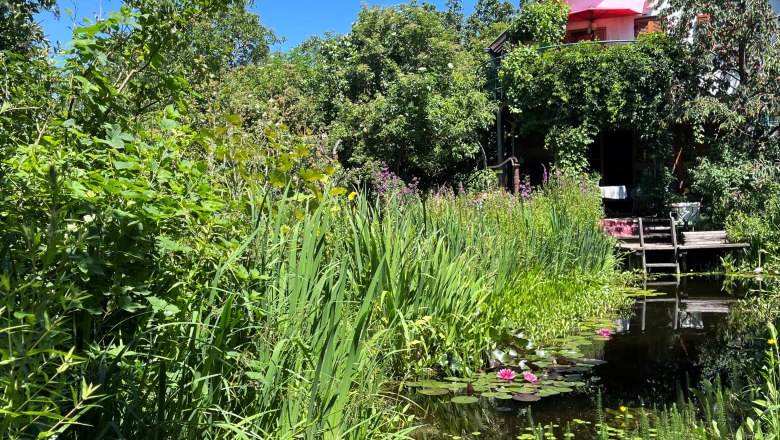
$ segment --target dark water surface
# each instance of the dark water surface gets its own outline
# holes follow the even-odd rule
[[[420,406],[418,413],[427,427],[418,431],[416,437],[422,439],[446,439],[454,437],[488,439],[515,439],[528,432],[530,410],[535,424],[557,424],[556,435],[559,439],[568,421],[576,439],[593,438],[597,412],[597,396],[600,390],[607,417],[620,415],[619,406],[631,408],[661,406],[675,401],[679,387],[698,383],[707,359],[717,359],[717,354],[702,352],[719,350],[718,344],[712,344],[719,329],[726,325],[729,309],[759,286],[753,280],[725,278],[721,276],[699,277],[650,281],[646,287],[664,294],[658,296],[637,297],[632,317],[614,320],[619,329],[608,342],[592,347],[585,355],[608,362],[594,367],[585,376],[589,385],[572,393],[546,397],[540,401],[531,403],[483,398],[476,404],[459,405],[448,402],[452,395],[429,397],[417,394],[412,396]]]

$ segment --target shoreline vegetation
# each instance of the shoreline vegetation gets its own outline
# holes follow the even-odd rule
[[[375,200],[322,183],[320,190],[246,186],[225,191],[235,169],[225,168],[210,172],[193,161],[187,173],[174,173],[163,185],[137,189],[149,171],[149,163],[137,157],[132,166],[107,168],[100,174],[103,187],[79,187],[74,165],[63,176],[48,168],[38,168],[40,193],[57,202],[34,203],[22,193],[16,205],[50,215],[15,217],[16,227],[6,224],[16,240],[5,254],[15,273],[4,278],[7,287],[3,312],[6,341],[18,356],[10,359],[4,370],[5,398],[14,416],[3,418],[2,430],[15,437],[61,431],[78,438],[96,430],[107,436],[189,438],[207,430],[213,438],[234,433],[240,437],[372,438],[405,428],[400,396],[388,395],[385,383],[400,378],[472,372],[485,367],[485,356],[502,337],[522,331],[527,338],[540,341],[565,334],[583,318],[611,316],[629,301],[615,289],[604,288],[619,277],[611,239],[599,230],[600,200],[596,184],[584,178],[556,177],[521,200],[500,191],[456,196],[448,190],[422,198],[419,193],[378,194]],[[152,135],[157,144],[127,139],[122,152],[125,162],[132,153],[184,158],[175,154],[175,140]],[[148,196],[142,199],[114,198],[109,172]],[[140,267],[121,267],[110,258],[126,258],[131,251],[134,264],[150,265],[149,278],[119,285]],[[191,206],[185,181],[198,180],[199,202]],[[33,145],[27,153],[40,157],[53,152]],[[35,265],[49,258],[43,278]],[[48,241],[30,247],[41,233]],[[97,296],[95,286],[105,286],[105,293]]]
[[[467,20],[456,0],[444,12],[418,3],[362,9],[350,35],[317,37],[286,55],[269,54],[277,36],[260,24],[248,0],[127,0],[119,11],[76,27],[73,40],[53,56],[34,15],[55,8],[55,0],[19,0],[1,5],[0,66],[0,437],[14,439],[325,439],[410,438],[417,426],[408,401],[395,387],[405,380],[472,374],[490,368],[489,356],[509,336],[541,343],[570,334],[582,320],[611,319],[632,304],[622,290],[632,277],[619,269],[614,240],[598,227],[603,211],[597,178],[585,174],[587,147],[597,126],[560,120],[550,136],[561,161],[539,187],[523,181],[521,195],[495,189],[496,174],[486,170],[489,156],[496,152],[490,127],[497,107],[484,47],[520,13],[509,2],[486,2]],[[700,173],[717,199],[718,217],[738,236],[755,244],[766,275],[777,272],[777,220],[780,216],[775,127],[769,131],[764,89],[776,86],[775,64],[766,64],[737,108],[715,103],[685,109],[700,141],[731,141],[720,130],[733,130],[739,168],[713,158]],[[741,438],[779,438],[777,335],[771,332],[769,359],[743,396],[755,399],[728,430],[705,409],[681,408],[665,414],[675,436],[690,423],[706,423],[696,438],[717,438],[714,428]],[[563,29],[544,22],[550,12],[562,23],[566,11],[558,3],[529,2],[531,34],[559,36]],[[582,108],[623,108],[621,94],[615,101],[578,93],[555,95],[583,97]],[[757,304],[752,316],[762,327],[779,317],[769,302]],[[762,176],[741,185],[737,205],[729,203],[731,184],[751,173]],[[765,8],[753,12],[763,35],[775,35]],[[514,60],[529,68],[538,51],[529,46]],[[660,165],[671,154],[664,137],[656,144]],[[679,58],[679,65],[694,65],[705,78],[722,78]],[[656,182],[664,194],[669,189],[666,170]],[[667,93],[654,85],[646,92],[661,100]],[[734,129],[747,115],[753,123],[746,131]],[[589,57],[578,74],[594,75]],[[769,42],[757,48],[773,60]],[[597,45],[590,45],[595,60],[602,59]]]

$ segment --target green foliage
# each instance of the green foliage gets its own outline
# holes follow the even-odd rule
[[[780,68],[777,39],[780,29],[769,2],[765,0],[744,0],[725,2],[706,0],[673,0],[665,10],[671,36],[683,41],[692,34],[688,47],[690,51],[685,58],[690,74],[676,91],[680,96],[684,111],[684,120],[692,124],[698,141],[711,147],[711,153],[717,157],[728,154],[740,157],[745,154],[752,158],[758,158],[756,154],[777,154],[777,140],[771,137],[779,128],[767,125],[768,119],[776,116],[780,110],[778,98]],[[695,20],[696,14],[709,13],[709,20]]]
[[[341,141],[340,160],[351,165],[358,165],[368,161],[382,161],[400,176],[408,180],[418,175],[425,185],[445,180],[460,166],[473,160],[480,150],[475,133],[492,120],[492,107],[485,93],[479,90],[480,81],[474,59],[457,44],[455,34],[446,28],[439,13],[413,4],[386,8],[367,8],[361,11],[351,33],[346,38],[334,42],[335,46],[326,61],[340,67],[334,73],[340,82],[338,90],[343,98],[336,103],[336,115],[329,135]]]
[[[1,124],[0,245],[0,340],[1,432],[9,438],[135,438],[362,438],[401,437],[408,422],[397,399],[385,395],[387,379],[402,377],[412,370],[428,373],[450,367],[473,370],[482,366],[482,353],[495,342],[495,333],[521,327],[539,340],[560,334],[579,318],[612,312],[625,298],[601,287],[614,272],[613,242],[598,230],[599,197],[589,182],[561,181],[521,202],[505,194],[485,205],[466,198],[398,201],[392,197],[377,206],[333,183],[337,165],[304,135],[288,132],[282,124],[295,109],[307,106],[302,94],[276,84],[288,72],[298,72],[293,82],[305,90],[323,70],[310,75],[313,55],[326,57],[341,49],[336,41],[322,42],[321,51],[303,52],[262,65],[226,69],[229,81],[257,81],[258,98],[241,107],[254,82],[210,114],[186,114],[193,71],[168,59],[189,34],[175,32],[224,12],[225,3],[159,1],[137,2],[99,22],[79,27],[60,65],[3,52]],[[398,48],[395,59],[376,71],[364,67],[386,59],[370,52],[343,71],[353,86],[376,87],[390,99],[414,101],[429,83],[461,94],[474,79],[453,41],[422,40],[437,50]],[[486,98],[476,93],[428,102],[427,116],[454,126],[447,134],[430,124],[428,133],[466,157],[471,126],[456,118],[471,110],[487,111]],[[424,7],[391,11],[366,10],[357,27],[368,26],[365,48],[397,24],[406,43],[442,26]],[[274,98],[284,102],[255,110],[254,105]],[[160,7],[159,14],[145,14],[151,6]]]
[[[755,418],[748,417],[737,433],[737,439],[741,439],[746,435],[756,439],[774,439],[780,437],[780,350],[778,350],[778,334],[775,326],[769,323],[769,346],[766,352],[766,362],[761,372],[762,382],[754,386],[754,390],[757,391],[758,398],[753,401]]]
[[[680,66],[677,57],[679,49],[672,41],[662,35],[655,34],[644,37],[630,45],[603,46],[599,44],[586,43],[539,52],[533,47],[521,46],[511,52],[502,62],[500,76],[505,88],[509,109],[523,119],[518,134],[541,132],[546,134],[546,144],[566,168],[581,170],[587,168],[585,152],[598,130],[612,128],[632,128],[651,139],[663,140],[661,133],[668,129],[669,91],[674,77]],[[652,149],[657,153],[670,151],[666,143],[659,142]],[[663,163],[667,158],[658,158]]]
[[[556,0],[526,3],[519,14],[514,18],[507,32],[511,40],[516,42],[537,44],[543,46],[559,44],[563,39],[570,9],[567,4]]]
[[[3,24],[0,34],[0,52],[5,51],[26,54],[44,43],[44,36],[39,24],[34,20],[34,16],[43,11],[56,11],[56,0],[5,0],[0,5],[0,20]]]
[[[587,151],[588,147],[593,141],[597,131],[585,121],[583,124],[577,127],[561,127],[557,126],[550,129],[545,138],[545,143],[546,147],[555,153],[555,165],[565,172],[577,174],[586,172],[588,170],[587,157]]]
[[[477,0],[473,12],[468,18],[464,29],[467,40],[478,40],[484,43],[497,37],[500,33],[504,31],[517,11],[510,1],[503,0]],[[481,48],[487,47],[487,44],[483,44]]]
[[[751,253],[748,258],[743,260],[741,269],[752,271],[755,267],[777,268],[780,255],[780,236],[778,232],[780,225],[780,169],[777,163],[770,163],[764,160],[745,161],[732,157],[727,157],[719,162],[704,157],[695,173],[696,181],[695,190],[709,195],[715,220],[723,223],[732,240],[751,243]]]
[[[274,54],[261,65],[240,66],[230,70],[219,82],[215,82],[210,89],[203,91],[204,101],[210,103],[208,107],[203,108],[201,124],[208,127],[222,124],[221,116],[227,114],[241,116],[241,129],[261,135],[268,127],[287,126],[291,132],[303,136],[319,134],[325,129],[324,116],[318,109],[318,105],[312,92],[315,88],[314,68],[294,56],[286,56]]]
[[[780,113],[780,64],[779,25],[767,0],[745,0],[724,2],[703,0],[670,0],[666,11],[670,35],[684,42],[687,50],[682,60],[687,66],[687,76],[679,78],[680,86],[673,89],[679,107],[676,113],[680,121],[691,126],[695,141],[706,152],[705,158],[694,171],[695,190],[708,197],[713,206],[713,216],[718,221],[723,221],[736,210],[741,210],[743,216],[769,216],[756,209],[756,198],[773,197],[774,190],[766,192],[765,179],[759,177],[755,188],[750,181],[754,168],[764,171],[780,158],[780,138],[777,134],[780,127],[774,121]],[[696,14],[709,13],[709,20],[695,20]]]
[[[215,14],[205,15],[193,24],[192,28],[187,30],[187,38],[192,44],[186,50],[172,57],[172,63],[184,63],[188,57],[194,62],[204,65],[208,70],[199,72],[188,77],[196,77],[210,73],[218,73],[222,70],[228,70],[239,66],[260,64],[270,55],[269,45],[278,41],[274,34],[260,23],[258,16],[246,10],[253,6],[253,0],[232,1],[227,7],[219,9]]]

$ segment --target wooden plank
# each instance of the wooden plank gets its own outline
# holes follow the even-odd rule
[[[748,248],[751,246],[746,243],[710,243],[708,244],[690,244],[679,245],[678,249],[688,250],[707,249],[735,249]]]
[[[617,247],[621,249],[628,250],[640,251],[645,250],[656,250],[661,251],[665,250],[670,251],[675,249],[673,245],[667,244],[646,244],[643,246],[639,243],[618,243]]]
[[[646,267],[651,268],[676,268],[678,264],[674,263],[648,263],[647,262]]]

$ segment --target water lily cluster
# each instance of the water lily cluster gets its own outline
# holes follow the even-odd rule
[[[510,369],[506,368],[501,370],[497,373],[497,378],[501,380],[512,381],[516,378],[516,373]],[[523,379],[530,383],[535,383],[538,381],[538,377],[529,371],[525,371],[523,374]]]

